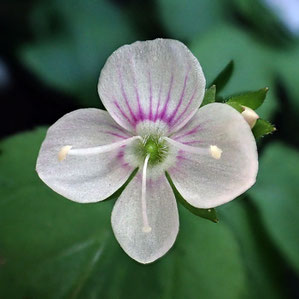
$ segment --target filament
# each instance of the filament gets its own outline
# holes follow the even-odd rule
[[[152,229],[149,224],[148,218],[146,210],[147,210],[146,203],[146,177],[147,167],[150,156],[150,154],[148,154],[145,159],[144,162],[142,174],[142,192],[141,196],[142,210],[143,226],[142,230],[146,233],[149,233]]]
[[[211,145],[208,147],[195,147],[178,142],[170,138],[166,137],[163,138],[170,144],[174,146],[179,149],[189,153],[198,154],[202,154],[209,155],[215,159],[220,159],[222,154],[222,150],[218,147],[215,145]]]
[[[83,148],[74,148],[70,145],[63,146],[60,150],[58,154],[58,159],[61,161],[65,159],[67,155],[81,156],[98,154],[107,152],[112,151],[124,145],[130,144],[132,142],[138,139],[143,139],[139,136],[135,136],[121,141],[109,144],[95,147]]]

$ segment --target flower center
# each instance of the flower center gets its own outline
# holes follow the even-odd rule
[[[166,142],[162,137],[156,136],[147,136],[143,138],[139,147],[139,154],[141,154],[141,157],[143,161],[148,154],[149,156],[149,161],[148,161],[150,165],[154,165],[163,162],[167,155],[168,151],[168,146]]]

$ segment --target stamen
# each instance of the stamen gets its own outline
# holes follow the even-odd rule
[[[60,151],[59,150],[58,157],[59,161],[63,161],[66,157],[69,151],[72,147],[73,146],[68,145],[67,146],[63,146]]]
[[[141,193],[142,210],[143,226],[142,230],[144,233],[148,233],[151,232],[152,228],[150,227],[146,210],[146,175],[147,167],[150,156],[150,154],[148,154],[145,159],[144,162],[142,174],[142,195]]]
[[[81,148],[73,149],[71,145],[64,146],[59,150],[58,157],[59,161],[63,161],[66,157],[68,155],[82,156],[83,155],[90,155],[108,152],[118,148],[124,145],[126,145],[138,139],[143,139],[139,136],[135,136],[121,141],[106,145],[98,146],[99,147]]]
[[[170,138],[166,137],[163,138],[170,144],[181,150],[191,153],[198,154],[209,155],[215,159],[220,159],[223,151],[218,147],[215,145],[211,145],[208,147],[195,147],[184,144],[180,142],[178,142]]]
[[[211,155],[214,159],[220,159],[223,151],[215,145],[210,145],[210,149]]]

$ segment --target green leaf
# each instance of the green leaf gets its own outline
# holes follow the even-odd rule
[[[293,268],[299,273],[299,244],[298,240],[299,232],[299,220],[298,216],[299,204],[299,173],[298,169],[299,161],[299,156],[298,151],[292,149],[281,143],[272,143],[266,149],[260,160],[260,168],[257,183],[248,192],[261,213],[264,224],[276,245],[283,254]]]
[[[276,57],[275,51],[265,45],[257,42],[253,37],[237,28],[230,26],[222,26],[217,28],[191,43],[190,49],[199,60],[204,70],[208,82],[212,82],[216,75],[222,71],[223,65],[226,61],[234,60],[234,74],[226,85],[221,94],[226,98],[234,94],[243,92],[245,90],[258,90],[262,84],[269,87],[267,98],[262,106],[256,112],[263,118],[270,119],[277,107],[277,98],[274,92],[275,81],[275,74],[273,70],[273,61]],[[217,91],[219,86],[216,85]]]
[[[218,94],[226,85],[230,79],[233,73],[234,69],[234,62],[232,61],[230,61],[226,66],[213,81],[211,85],[216,85],[217,90]]]
[[[182,196],[178,191],[173,183],[171,178],[169,174],[166,171],[166,176],[168,181],[172,188],[176,198],[179,203],[180,203],[193,214],[212,221],[213,222],[218,223],[218,219],[217,217],[216,210],[212,208],[210,209],[203,209],[197,208],[189,204]]]
[[[161,15],[163,24],[169,33],[174,37],[183,40],[192,40],[195,36],[199,36],[220,23],[226,21],[225,8],[225,4],[220,1],[200,0],[202,1],[194,0],[157,0],[158,8]]]
[[[31,17],[32,29],[35,33],[35,41],[28,43],[20,48],[18,52],[19,57],[23,64],[35,73],[39,79],[43,81],[47,84],[77,98],[81,105],[98,107],[100,103],[96,87],[100,71],[104,63],[114,50],[126,43],[130,43],[136,40],[136,34],[125,14],[124,10],[114,5],[109,0],[67,0],[63,1],[55,0],[41,1],[33,10]],[[57,30],[50,30],[53,26],[53,15],[58,27]]]
[[[241,105],[237,102],[236,102],[230,101],[232,102],[228,102],[226,103],[235,109],[239,112],[242,113],[244,110]]]
[[[210,103],[211,103],[215,102],[216,92],[216,86],[214,85],[213,84],[210,88],[206,89],[203,101],[201,105],[201,107]]]
[[[269,88],[265,87],[267,88],[263,88],[256,91],[243,93],[241,94],[230,97],[227,102],[229,104],[232,102],[239,103],[239,104],[250,108],[254,110],[255,110],[261,106],[263,104],[267,94]]]
[[[285,267],[284,262],[279,256],[275,247],[266,233],[258,213],[250,201],[248,197],[241,197],[236,199],[228,204],[220,206],[217,210],[222,223],[228,224],[234,234],[240,245],[241,252],[247,272],[248,293],[244,294],[244,298],[252,299],[253,298],[261,298],[282,299],[286,297],[286,293],[288,293],[287,286],[284,282],[285,276],[283,269]]]
[[[256,123],[252,130],[253,133],[256,139],[258,139],[265,136],[266,135],[270,134],[276,131],[276,128],[269,122],[263,119],[259,118]]]
[[[122,250],[114,238],[111,227],[110,218],[113,200],[92,204],[78,204],[63,198],[51,190],[40,181],[34,169],[39,148],[46,132],[43,128],[9,138],[0,143],[1,154],[0,159],[1,168],[0,177],[0,237],[0,297],[13,299],[22,298],[43,298],[47,299],[74,298],[103,298],[107,299],[122,298],[175,298],[197,298],[199,293],[202,299],[218,299],[224,298],[239,299],[246,291],[244,268],[239,253],[239,248],[229,229],[224,224],[215,225],[191,214],[185,209],[180,209],[180,233],[172,250],[164,257],[151,265],[141,265],[129,258]]]

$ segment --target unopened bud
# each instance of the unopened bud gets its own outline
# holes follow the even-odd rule
[[[252,109],[248,107],[244,106],[241,107],[244,109],[242,113],[241,113],[249,125],[251,129],[255,126],[256,122],[259,117],[259,115]]]

